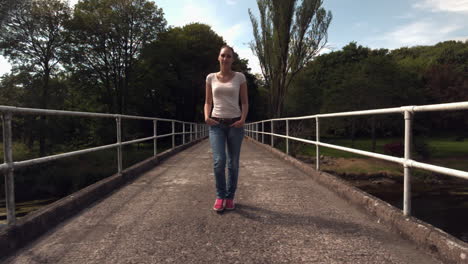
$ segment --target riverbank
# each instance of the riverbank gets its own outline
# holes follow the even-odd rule
[[[468,227],[466,224],[468,221],[468,181],[461,179],[432,173],[419,170],[414,170],[411,178],[412,206],[412,215],[443,230],[448,233],[468,243]],[[387,202],[398,208],[402,209],[403,199],[403,169],[400,165],[384,161],[367,158],[343,158],[325,157],[321,156],[321,170],[338,176],[350,183],[354,186]],[[295,157],[305,162],[311,164],[315,164],[315,159],[308,156],[299,156]]]

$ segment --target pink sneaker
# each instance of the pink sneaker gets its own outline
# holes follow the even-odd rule
[[[226,199],[225,202],[226,202],[225,207],[226,210],[234,210],[235,208],[235,204],[233,199]]]
[[[215,201],[215,203],[213,207],[213,210],[218,211],[223,211],[224,209],[224,200],[222,199],[217,198]]]

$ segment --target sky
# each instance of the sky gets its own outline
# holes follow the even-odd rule
[[[468,40],[468,0],[395,0],[391,1],[377,0],[323,0],[323,7],[332,12],[333,18],[328,30],[328,40],[327,47],[324,52],[339,50],[353,40],[360,45],[374,49],[381,48],[393,49],[418,45],[432,45],[442,41],[451,40]],[[250,50],[249,44],[253,39],[252,27],[248,12],[249,8],[258,19],[258,8],[255,0],[155,0],[156,5],[163,9],[164,16],[170,26],[183,26],[189,23],[198,22],[210,25],[217,34],[223,37],[227,44],[233,46],[240,57],[249,60],[249,66],[254,73],[261,73],[260,67],[256,58]],[[0,56],[0,75],[9,72],[11,67],[5,59]],[[71,0],[72,5],[78,0]]]

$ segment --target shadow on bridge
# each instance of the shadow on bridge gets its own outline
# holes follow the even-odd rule
[[[209,141],[205,140],[168,159],[123,187],[62,223],[9,258],[5,263],[161,263],[165,262],[184,263],[410,263],[443,263],[432,255],[422,250],[415,244],[402,238],[361,208],[354,206],[331,190],[317,183],[312,175],[306,173],[256,144],[248,140],[243,144],[237,199],[237,210],[217,215],[211,208],[215,196]]]

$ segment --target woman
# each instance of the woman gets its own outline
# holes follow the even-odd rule
[[[234,72],[231,68],[234,57],[234,52],[232,47],[226,45],[221,47],[218,59],[220,67],[220,72],[209,74],[206,79],[206,96],[204,109],[205,121],[209,126],[209,138],[213,153],[214,167],[214,171],[216,186],[216,198],[213,210],[217,211],[230,210],[235,209],[234,198],[237,186],[239,167],[239,159],[241,146],[244,135],[244,125],[248,111],[248,97],[246,79],[242,73],[238,72]],[[227,161],[228,177],[226,183],[225,171]],[[242,107],[239,106],[239,97],[241,101]]]

